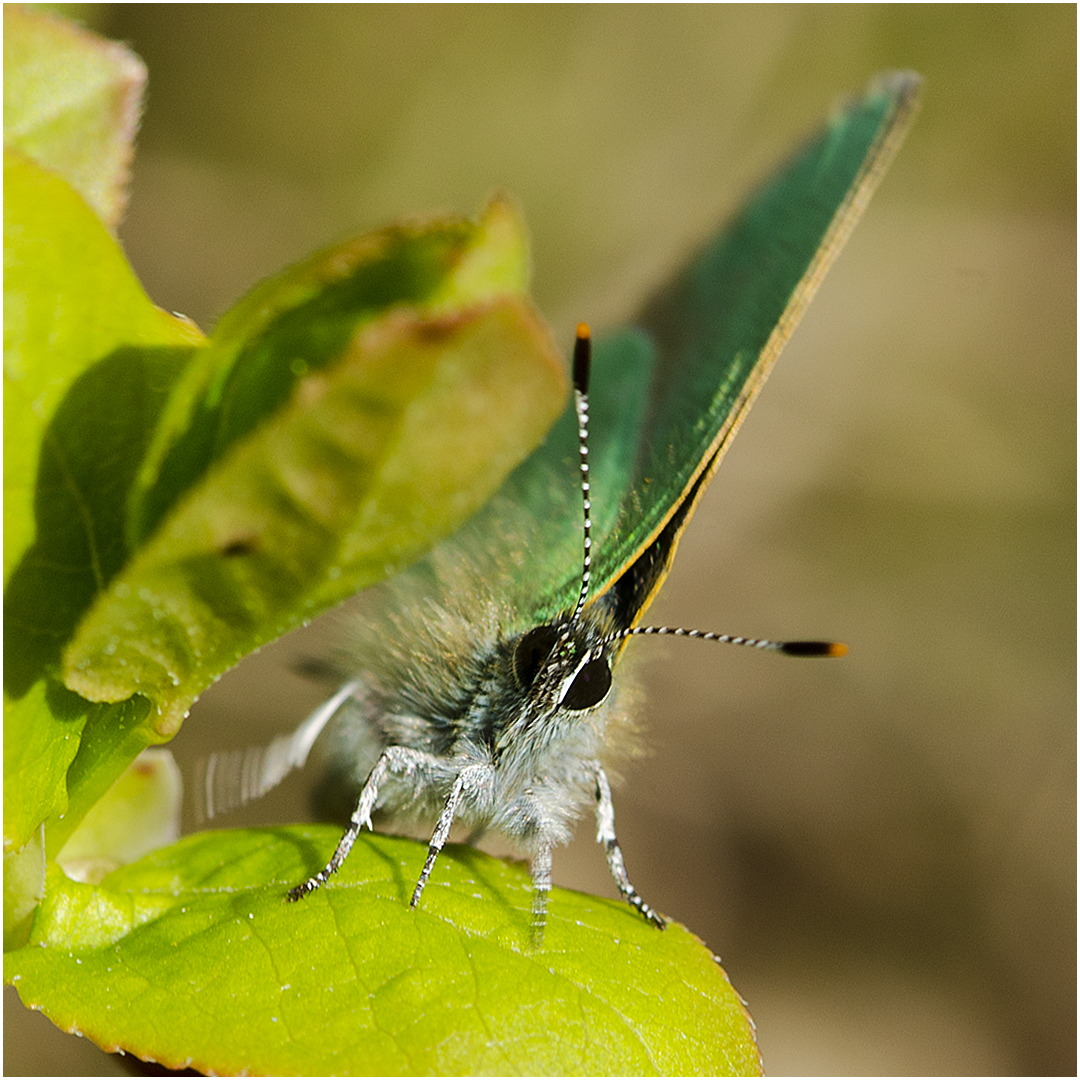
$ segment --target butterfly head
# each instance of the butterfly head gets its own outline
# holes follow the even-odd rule
[[[581,712],[599,705],[607,696],[612,684],[610,641],[590,625],[590,620],[577,620],[538,626],[524,633],[515,645],[513,661],[515,678],[518,684],[533,700],[553,708]]]

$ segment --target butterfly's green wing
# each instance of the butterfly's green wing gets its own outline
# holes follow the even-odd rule
[[[891,73],[875,81],[862,97],[838,110],[828,123],[761,187],[718,237],[697,253],[679,275],[645,306],[636,325],[596,342],[590,387],[593,532],[593,596],[606,592],[641,556],[628,597],[627,621],[636,621],[662,580],[683,525],[778,356],[898,148],[914,114],[921,81],[917,74]],[[580,498],[575,494],[576,424],[571,406],[540,449],[510,477],[503,490],[508,502],[528,508],[541,524],[544,565],[552,568],[548,579],[530,582],[539,603],[529,614],[541,621],[574,604],[580,583]],[[563,476],[563,496],[553,492],[553,475]],[[484,528],[483,515],[473,528]]]

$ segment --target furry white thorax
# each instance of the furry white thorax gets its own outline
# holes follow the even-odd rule
[[[356,688],[334,721],[330,753],[339,766],[346,763],[357,791],[388,747],[399,746],[424,753],[424,764],[385,777],[375,809],[394,825],[408,829],[436,821],[460,775],[468,777],[454,819],[475,835],[495,829],[526,854],[569,841],[572,824],[596,798],[595,764],[633,753],[636,746],[619,679],[595,707],[574,711],[558,701],[568,681],[567,669],[543,668],[531,687],[522,686],[515,669],[515,646],[532,626],[515,603],[504,600],[512,588],[499,570],[463,561],[457,549],[433,555],[421,572],[407,573],[372,592],[358,637],[347,663]],[[586,609],[563,644],[572,674],[582,658],[610,629],[605,618]],[[609,664],[614,664],[619,647],[605,647]]]

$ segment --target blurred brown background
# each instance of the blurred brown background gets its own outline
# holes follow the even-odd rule
[[[534,236],[535,296],[556,334],[570,343],[576,321],[615,326],[831,106],[882,68],[911,67],[927,76],[923,112],[889,176],[812,307],[699,510],[652,620],[751,635],[843,638],[852,648],[845,661],[812,664],[683,642],[639,642],[651,756],[635,765],[615,799],[620,836],[636,888],[708,942],[751,1007],[771,1074],[1075,1074],[1075,403],[1076,9],[1072,6],[458,7],[98,5],[76,9],[96,30],[129,42],[149,65],[150,87],[123,241],[152,298],[206,327],[252,283],[328,241],[419,211],[475,212],[496,187],[519,200]],[[203,747],[239,746],[290,728],[320,695],[286,670],[291,656],[314,649],[313,637],[266,650],[209,692],[173,746],[185,766]],[[118,1072],[122,1065],[5,998],[5,1074]],[[557,883],[609,894],[613,887],[588,823],[556,858]],[[293,810],[267,802],[243,820],[287,820]]]

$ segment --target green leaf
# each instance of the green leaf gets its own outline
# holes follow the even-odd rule
[[[16,851],[5,851],[3,865],[4,909],[4,952],[21,947],[28,941],[34,915],[45,891],[46,863],[43,835],[43,826],[39,825],[33,838]]]
[[[84,882],[97,882],[110,872],[172,842],[179,838],[183,787],[180,771],[169,750],[149,748],[140,755],[94,804],[56,857],[56,861],[71,879]]]
[[[560,410],[566,387],[563,359],[527,303],[507,289],[521,287],[525,254],[523,235],[505,203],[495,203],[480,225],[456,220],[391,229],[332,248],[261,287],[227,316],[174,392],[130,505],[133,553],[98,595],[64,652],[65,683],[91,701],[118,701],[140,692],[154,701],[154,737],[171,737],[197,695],[243,655],[410,562],[472,514],[544,434]]]
[[[53,681],[40,679],[19,700],[5,700],[4,729],[4,852],[17,850],[29,841],[45,818],[63,816],[68,806],[66,775],[77,753],[90,710],[96,708]]]
[[[129,172],[146,73],[141,60],[119,43],[108,42],[64,19],[17,5],[4,5],[4,143],[65,180],[81,196],[110,231],[117,227],[126,203]]]
[[[392,312],[408,320],[407,311],[436,323],[427,333],[439,333],[438,317],[460,318],[462,313],[500,298],[525,294],[527,286],[528,246],[523,223],[507,200],[495,199],[480,222],[450,219],[396,226],[345,240],[259,285],[221,319],[206,351],[185,375],[141,472],[131,512],[131,545],[135,546],[154,530],[165,511],[237,441],[282,408],[308,383],[308,397],[321,387],[312,377],[348,360],[360,330]]]
[[[462,847],[445,851],[418,909],[410,910],[407,900],[427,849],[412,841],[365,834],[334,881],[297,905],[283,902],[284,891],[323,862],[338,838],[332,827],[296,827],[197,835],[107,877],[98,887],[70,883],[54,872],[29,946],[5,958],[5,979],[16,985],[25,1004],[40,1005],[57,1025],[167,1065],[224,1073],[328,1074],[477,1073],[579,1075],[756,1075],[761,1071],[751,1023],[714,956],[677,924],[659,932],[621,904],[555,889],[552,895],[545,941],[538,949],[531,942],[531,885],[525,870]]]
[[[50,481],[60,489],[69,486],[69,453],[62,439],[75,411],[103,427],[128,423],[134,432],[147,427],[155,417],[157,401],[202,337],[193,325],[161,311],[149,301],[115,242],[79,196],[63,180],[20,155],[5,151],[4,189],[5,583],[33,540],[61,526],[34,520],[34,515],[74,516],[76,529],[94,528],[77,505],[59,508],[52,494],[40,490],[42,468],[54,470]],[[76,561],[61,558],[51,572],[77,573],[92,560],[88,554]],[[71,453],[96,463],[98,430],[83,436],[94,444],[91,448],[75,447]],[[116,401],[116,391],[132,396],[141,391],[146,399],[134,421],[125,415],[138,401]],[[118,467],[134,470],[139,462],[109,458],[100,471],[110,475]],[[129,376],[128,368],[141,364],[153,370],[145,376]],[[99,532],[91,546],[109,545],[109,538]],[[49,444],[46,464],[42,463],[42,447]]]
[[[62,648],[95,593],[123,562],[124,507],[128,490],[168,389],[202,338],[196,328],[155,308],[143,292],[111,236],[79,195],[57,176],[13,152],[5,153],[5,320],[4,324],[5,624],[5,852],[27,843],[41,821],[68,809],[67,770],[74,760],[87,718],[109,711],[77,698],[54,680]],[[98,795],[147,742],[130,744],[131,755],[102,778]],[[130,707],[112,711],[121,722],[131,717]]]

